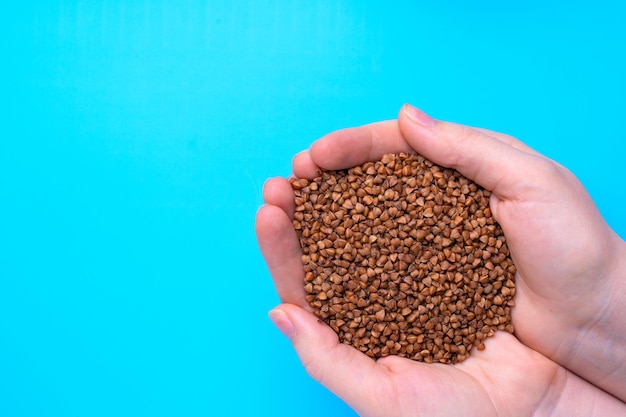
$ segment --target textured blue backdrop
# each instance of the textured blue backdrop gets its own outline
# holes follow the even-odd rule
[[[415,103],[436,117],[511,133],[573,170],[588,188],[608,221],[622,236],[626,236],[624,181],[626,90],[624,53],[626,6],[620,1],[520,2],[413,1],[385,2],[341,1],[19,1],[2,7],[0,29],[0,416],[207,416],[211,415],[354,416],[348,407],[305,374],[287,341],[271,325],[265,313],[279,301],[256,245],[253,224],[263,182],[269,176],[290,174],[290,158],[325,132],[393,117],[404,102]]]

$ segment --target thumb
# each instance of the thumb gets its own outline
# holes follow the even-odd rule
[[[540,181],[551,164],[547,164],[547,159],[517,140],[509,136],[458,124],[436,120],[411,105],[405,105],[399,113],[398,122],[401,133],[415,151],[437,164],[454,169],[492,192],[502,199],[513,199],[519,196],[519,186],[534,181]]]
[[[269,317],[276,326],[291,342],[308,374],[342,399],[356,411],[370,409],[375,406],[372,402],[377,396],[373,392],[387,376],[384,370],[377,366],[376,362],[354,348],[339,342],[337,334],[329,327],[313,315],[302,308],[291,304],[282,304],[269,312]]]

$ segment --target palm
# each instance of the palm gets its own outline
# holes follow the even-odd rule
[[[554,358],[568,354],[567,350],[557,351],[565,331],[587,327],[600,318],[595,306],[605,304],[610,287],[604,279],[612,253],[618,245],[615,236],[602,219],[588,195],[573,175],[561,167],[537,155],[537,170],[552,170],[546,177],[552,179],[551,184],[545,181],[513,182],[503,194],[494,193],[491,203],[492,211],[505,232],[508,244],[518,270],[516,306],[512,313],[517,335],[527,344]],[[559,337],[556,341],[545,337],[546,333]],[[597,297],[596,303],[590,297]],[[586,225],[582,228],[575,225]]]
[[[500,332],[487,342],[488,347],[485,351],[473,353],[472,357],[459,364],[453,365],[431,365],[415,362],[404,358],[390,357],[379,361],[378,365],[384,368],[387,375],[387,383],[381,382],[384,401],[380,400],[383,409],[367,415],[390,415],[385,413],[391,403],[399,416],[427,415],[482,416],[530,416],[542,407],[542,398],[551,392],[550,383],[563,369],[524,346],[511,335]],[[370,406],[369,410],[376,409]]]

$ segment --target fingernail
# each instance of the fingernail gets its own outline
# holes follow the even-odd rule
[[[418,124],[425,127],[434,127],[437,121],[420,110],[413,106],[409,104],[405,104],[403,107],[403,111],[409,119]]]
[[[289,318],[285,311],[279,308],[275,308],[269,312],[269,318],[273,323],[281,332],[281,333],[291,341],[295,334],[295,329],[293,324]]]

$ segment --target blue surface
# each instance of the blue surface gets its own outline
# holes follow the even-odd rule
[[[511,133],[573,170],[588,188],[610,225],[626,237],[624,182],[626,91],[624,54],[626,9],[623,2],[526,2],[519,6],[490,1],[395,2],[393,7],[379,2],[345,1],[168,1],[34,2],[3,7],[0,16],[1,89],[0,134],[0,416],[244,416],[261,414],[275,416],[354,416],[348,407],[306,375],[287,341],[271,325],[265,313],[278,302],[252,232],[255,212],[261,201],[261,188],[266,177],[289,174],[291,157],[321,135],[336,129],[394,117],[404,101],[416,104],[436,117]]]

